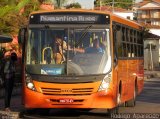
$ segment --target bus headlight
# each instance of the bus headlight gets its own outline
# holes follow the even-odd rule
[[[101,91],[106,90],[106,92],[109,87],[111,79],[111,74],[109,74],[105,76],[100,86],[98,91]]]
[[[104,81],[103,81],[101,85],[101,88],[104,89],[108,88],[109,87],[109,83]]]
[[[27,87],[30,89],[34,89],[34,87],[33,83],[29,82],[28,84],[27,82]]]
[[[25,82],[26,80],[26,84],[27,88],[32,89],[30,90],[36,91],[34,84],[30,75],[28,74],[27,73],[25,78],[26,78]]]

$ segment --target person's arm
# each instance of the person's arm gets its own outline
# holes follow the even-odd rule
[[[86,51],[82,48],[69,48],[70,51],[75,51],[80,53],[84,53]]]

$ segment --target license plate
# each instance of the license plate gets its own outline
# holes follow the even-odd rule
[[[73,103],[75,101],[72,99],[67,99],[69,98],[65,99],[59,99],[59,102],[62,103]]]

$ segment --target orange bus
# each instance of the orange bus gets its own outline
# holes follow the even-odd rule
[[[87,109],[102,108],[107,109],[111,113],[117,113],[119,105],[122,104],[126,106],[134,106],[136,95],[142,91],[143,87],[143,78],[144,74],[143,69],[143,27],[134,22],[117,16],[109,12],[96,11],[92,10],[75,10],[57,10],[46,12],[35,12],[30,14],[28,26],[25,28],[20,29],[19,36],[19,43],[21,43],[23,47],[23,66],[22,70],[23,84],[23,102],[26,109],[42,108],[46,110],[53,108],[78,108]],[[60,62],[56,62],[59,57]],[[55,40],[59,37],[59,41]]]

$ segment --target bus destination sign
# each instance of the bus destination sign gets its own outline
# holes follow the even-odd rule
[[[40,18],[40,22],[46,22],[44,23],[49,22],[96,22],[98,20],[98,16],[94,15],[88,15],[90,16],[86,15],[41,15]]]
[[[109,15],[99,14],[91,14],[87,13],[83,14],[77,13],[58,13],[60,14],[56,13],[47,13],[43,14],[34,14],[30,16],[30,24],[86,24],[84,23],[89,24],[108,24],[110,21]]]

